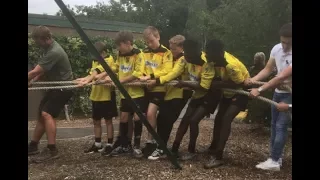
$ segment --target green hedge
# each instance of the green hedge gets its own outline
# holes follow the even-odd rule
[[[74,75],[74,79],[75,78],[83,77],[87,75],[88,66],[92,59],[87,47],[82,41],[79,37],[70,37],[58,36],[54,38],[64,49],[68,55],[70,60]],[[70,111],[75,114],[79,113],[83,114],[87,116],[91,111],[91,103],[89,99],[90,88],[75,89],[75,95],[72,99],[70,105]],[[39,48],[35,46],[34,42],[31,38],[29,33],[28,36],[28,59],[32,64],[36,64],[40,56],[41,52]],[[112,39],[106,37],[102,37],[98,36],[99,37],[94,37],[90,40],[94,43],[98,41],[101,41],[111,46],[113,50],[112,50],[111,54],[115,58],[116,49],[115,48],[114,43]],[[135,47],[142,49],[145,47],[144,42],[140,40],[134,41]]]

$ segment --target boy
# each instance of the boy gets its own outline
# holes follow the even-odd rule
[[[194,84],[190,84],[180,81],[177,85],[177,87],[184,87],[192,89],[195,91],[184,115],[179,126],[172,148],[172,152],[177,155],[179,147],[183,138],[184,134],[186,133],[190,123],[192,122],[192,126],[190,126],[190,138],[188,150],[188,153],[181,157],[182,160],[187,160],[192,159],[195,155],[195,148],[199,129],[198,124],[210,110],[215,110],[218,104],[218,101],[220,97],[220,93],[208,93],[211,83],[214,77],[214,72],[213,63],[207,61],[204,54],[201,51],[200,45],[197,41],[191,40],[185,40],[183,45],[184,53],[185,60],[187,61],[187,71],[189,75],[189,80],[198,82],[200,83]]]
[[[204,166],[206,168],[210,168],[219,166],[223,164],[222,158],[224,149],[227,141],[229,137],[231,130],[231,124],[233,120],[239,112],[245,110],[248,102],[248,97],[246,96],[224,91],[223,96],[221,100],[219,105],[219,109],[215,119],[213,134],[213,139],[210,147],[209,148],[210,159],[208,161]],[[222,89],[221,88],[243,89],[244,83],[245,80],[250,77],[249,73],[245,66],[235,57],[224,50],[224,47],[221,41],[217,40],[212,40],[207,43],[205,51],[207,60],[213,62],[214,62],[215,76],[220,78],[213,80],[210,90]]]
[[[148,47],[144,50],[145,62],[145,76],[141,77],[140,80],[145,81],[153,79],[159,78],[168,74],[168,72],[172,71],[173,65],[173,60],[172,53],[167,48],[160,44],[159,39],[160,41],[160,36],[159,31],[154,27],[150,26],[145,29],[143,33],[144,39]],[[155,129],[157,124],[157,112],[161,103],[163,102],[165,94],[165,86],[158,85],[151,88],[146,89],[146,95],[148,102],[147,118],[151,126]],[[148,139],[146,144],[142,151],[147,158],[156,148],[156,143],[152,138],[151,134],[148,134]]]
[[[117,34],[115,39],[115,43],[119,52],[116,62],[116,66],[118,73],[119,79],[122,84],[134,81],[141,77],[143,73],[145,66],[144,61],[144,57],[141,51],[133,47],[133,33],[125,31],[122,31]],[[140,149],[140,144],[142,129],[142,123],[138,116],[134,112],[134,111],[130,105],[127,99],[121,94],[120,121],[120,135],[119,139],[120,145],[113,150],[111,154],[112,156],[116,156],[121,154],[125,154],[132,153],[136,157],[142,157],[142,152]],[[147,107],[144,96],[144,91],[143,87],[135,86],[125,86],[125,88],[134,101],[138,105],[142,112],[146,112]],[[128,134],[128,124],[129,118],[133,118],[132,117],[133,112],[134,114],[134,146],[132,151],[131,138],[129,141]],[[110,82],[112,80],[108,79],[106,80]]]
[[[166,86],[166,93],[163,104],[161,105],[157,119],[157,132],[166,145],[167,143],[174,123],[178,118],[182,110],[191,96],[193,91],[189,90],[186,90],[172,86]],[[154,80],[148,80],[148,86],[160,85],[175,79],[183,80],[187,80],[188,76],[185,70],[186,68],[186,63],[184,59],[183,52],[183,44],[185,37],[181,35],[176,35],[169,40],[170,48],[173,55],[174,66],[171,72],[166,75],[161,77]],[[158,159],[164,155],[163,149],[158,148],[147,158],[150,160],[154,160]]]
[[[94,125],[95,142],[92,146],[84,151],[84,153],[88,153],[103,152],[104,155],[108,155],[112,152],[113,134],[113,129],[112,118],[118,116],[117,108],[115,98],[115,93],[112,88],[107,86],[101,85],[93,85],[91,90],[90,99],[92,102],[92,117]],[[83,78],[78,79],[80,85],[82,86],[90,82],[94,79],[96,75],[104,71],[103,67],[100,64],[97,60],[93,60],[91,69],[88,76]],[[95,47],[102,57],[104,57],[107,64],[112,67],[114,63],[114,58],[106,53],[107,49],[105,44],[101,42],[95,43]],[[101,125],[101,119],[104,117],[107,128],[107,134],[108,140],[104,150],[101,143],[102,130]]]

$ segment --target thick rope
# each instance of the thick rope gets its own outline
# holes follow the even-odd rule
[[[84,85],[86,86],[72,85],[61,86],[47,87],[32,87],[27,89],[30,90],[40,90],[59,89],[70,89],[82,87],[86,87],[88,86],[102,84],[101,82],[97,81]],[[57,81],[53,82],[35,82],[32,84],[39,84],[37,85],[44,84],[70,84],[75,84],[78,82],[72,81]],[[250,93],[246,91],[242,90],[238,90],[234,89],[223,88],[222,90],[239,94],[250,96]],[[260,96],[259,96],[255,98],[266,103],[276,106],[278,105],[278,103],[271,100],[267,98]],[[137,82],[133,82],[122,84],[125,86],[144,86],[148,85],[148,82],[144,82],[138,81]],[[172,86],[177,84],[179,82],[177,81],[171,81],[163,85],[170,86]],[[103,85],[110,86],[110,87],[115,85],[111,83],[103,83]],[[184,81],[191,84],[199,83],[196,81]],[[292,120],[292,114],[288,111],[287,113],[291,120]],[[254,82],[255,84],[260,85],[264,83],[265,82]]]
[[[36,87],[28,88],[28,90],[38,90],[57,89],[65,89],[78,88],[82,86],[74,85],[73,86],[70,84],[76,84],[79,82],[75,81],[49,81],[47,82],[33,82],[30,84],[35,85],[50,85],[65,84],[69,84],[65,86],[53,87]],[[126,86],[145,86],[149,84],[146,82],[136,81],[138,82],[132,82],[123,84]],[[292,92],[292,90],[290,86],[286,85],[282,85],[278,88],[288,90],[291,94]],[[167,86],[171,86],[176,85],[178,81],[171,81],[165,84]],[[267,82],[254,81],[253,84],[258,85],[263,85]],[[113,84],[109,83],[103,83],[103,85],[109,86],[113,86]],[[191,84],[192,83],[198,83],[195,81],[184,81]],[[97,85],[102,83],[96,82],[95,84]]]

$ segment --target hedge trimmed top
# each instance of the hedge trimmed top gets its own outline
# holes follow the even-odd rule
[[[99,20],[85,18],[81,17],[83,18],[75,18],[83,29],[93,30],[110,31],[118,31],[125,30],[137,33],[142,33],[143,31],[147,26],[148,25],[132,23],[119,22],[115,21]],[[53,26],[60,27],[73,28],[69,21],[65,17],[59,16],[46,15],[36,14],[30,14],[29,12],[28,17],[28,24],[30,25],[34,25],[39,26],[37,25]]]

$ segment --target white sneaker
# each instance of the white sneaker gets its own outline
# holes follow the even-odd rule
[[[266,170],[276,171],[280,171],[280,166],[281,166],[278,160],[278,162],[273,161],[270,157],[269,160],[268,158],[265,162],[259,163],[260,164],[256,165],[256,168]]]
[[[156,160],[162,157],[163,155],[164,157],[164,153],[163,150],[157,149],[147,158],[150,160]]]

